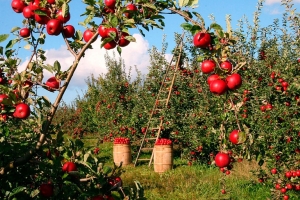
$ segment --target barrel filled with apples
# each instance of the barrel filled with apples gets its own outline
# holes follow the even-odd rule
[[[128,138],[119,137],[114,139],[113,152],[113,156],[114,162],[117,166],[121,166],[120,165],[122,161],[122,166],[124,166],[128,165],[132,163],[132,157],[131,152],[130,139]]]
[[[166,171],[171,170],[173,167],[173,148],[172,141],[169,139],[165,138],[161,138],[157,140],[154,147],[154,171],[158,173],[162,173]]]

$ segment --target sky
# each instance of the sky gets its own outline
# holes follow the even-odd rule
[[[132,66],[136,66],[142,73],[146,74],[149,61],[148,49],[154,46],[161,50],[163,35],[166,35],[166,40],[168,44],[168,49],[166,57],[171,57],[170,51],[174,46],[174,32],[183,33],[180,24],[185,21],[180,17],[172,15],[165,15],[165,22],[166,26],[163,30],[157,29],[148,32],[144,29],[145,38],[135,29],[130,29],[130,33],[135,37],[137,41],[122,49],[122,54],[126,67]],[[225,28],[225,19],[226,15],[230,15],[232,20],[232,26],[234,30],[239,20],[246,16],[249,22],[253,22],[253,14],[256,10],[257,0],[199,0],[198,8],[189,10],[199,12],[208,26],[211,22],[209,15],[214,16],[216,22]],[[108,51],[109,56],[113,54],[113,50],[107,51],[100,48],[99,38],[93,45],[93,49],[86,52],[86,56],[82,59],[63,98],[65,102],[69,103],[75,98],[82,95],[86,89],[85,79],[92,74],[97,77],[100,74],[106,73],[106,69],[104,56]],[[72,55],[68,52],[61,36],[48,36],[45,44],[42,48],[46,51],[47,63],[53,64],[55,60],[59,61],[63,69],[67,69],[72,64],[73,60]],[[5,34],[10,33],[11,28],[17,26],[22,27],[23,15],[15,13],[10,6],[11,0],[0,0],[0,34]],[[284,9],[279,0],[265,0],[260,19],[261,26],[266,26],[271,24],[275,18],[281,19]],[[85,10],[85,6],[81,0],[72,0],[70,5],[71,19],[67,24],[72,24],[76,30],[80,30],[84,32],[85,28],[77,24],[85,18],[79,17]],[[23,60],[19,70],[23,70],[30,55],[31,50],[20,49],[19,55]],[[53,102],[57,96],[58,92],[53,93],[42,89],[39,94],[47,96]],[[299,13],[300,7],[300,0],[293,0],[294,7]],[[46,71],[44,82],[53,75]],[[0,46],[7,45],[4,41]],[[21,46],[25,46],[25,43],[21,43]],[[118,52],[114,54],[118,57]],[[15,38],[12,35],[10,39]]]

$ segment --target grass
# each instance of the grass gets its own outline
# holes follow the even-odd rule
[[[225,199],[240,200],[257,200],[270,198],[270,187],[257,182],[257,178],[252,176],[250,170],[256,167],[256,163],[244,161],[240,163],[235,163],[230,175],[224,176],[217,167],[202,165],[196,165],[188,166],[186,161],[179,158],[174,158],[174,169],[168,171],[162,174],[154,173],[153,166],[149,168],[147,163],[135,167],[131,165],[123,167],[125,173],[122,174],[123,185],[134,187],[134,181],[138,180],[144,188],[144,192],[145,200],[184,200],[188,199],[193,200]],[[113,154],[112,143],[104,143],[100,145],[100,157],[104,158],[106,165],[113,165]],[[97,140],[85,139],[84,144],[94,146]],[[221,194],[221,190],[224,186],[226,190],[226,194]],[[116,193],[116,199],[122,199],[117,197]]]

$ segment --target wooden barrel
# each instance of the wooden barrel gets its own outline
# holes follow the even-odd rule
[[[173,168],[173,152],[172,145],[155,145],[154,148],[154,170],[155,172],[162,173]]]
[[[120,166],[120,163],[123,162],[122,165],[123,166],[125,166],[131,164],[132,162],[131,148],[130,144],[114,144],[113,147],[113,155],[114,163],[118,166]]]

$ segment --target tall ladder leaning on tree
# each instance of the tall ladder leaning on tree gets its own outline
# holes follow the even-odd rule
[[[180,37],[176,46],[171,60],[168,66],[166,67],[162,82],[159,90],[152,110],[151,111],[144,135],[141,142],[134,164],[135,167],[139,161],[149,161],[149,167],[151,166],[154,156],[154,145],[156,141],[160,138],[163,123],[164,119],[158,114],[163,112],[168,106],[176,76],[178,69],[181,64],[181,59],[183,44],[184,32]],[[140,158],[142,152],[148,152],[150,151],[152,152],[150,158]],[[149,137],[156,131],[156,137]]]

